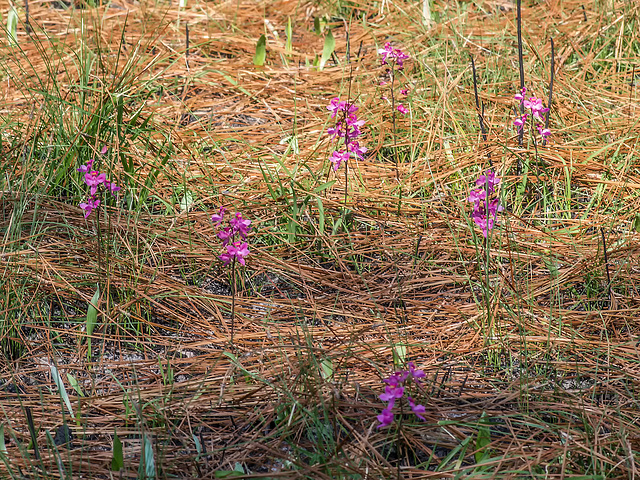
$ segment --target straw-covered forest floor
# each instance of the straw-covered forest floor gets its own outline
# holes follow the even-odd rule
[[[0,226],[0,478],[203,478],[416,479],[436,477],[475,478],[638,478],[640,367],[640,294],[639,3],[631,1],[524,1],[521,9],[524,84],[547,105],[554,71],[548,142],[526,134],[521,146],[513,123],[520,82],[515,2],[505,1],[317,1],[217,1],[159,2],[39,0],[13,6],[3,0],[1,41]],[[326,107],[334,96],[357,104],[366,154],[333,171],[329,158],[337,144],[325,132],[335,123]],[[378,429],[387,377],[410,362],[426,373],[412,395],[424,408],[424,421],[411,414],[406,396],[396,402],[394,424]],[[211,217],[222,205],[252,221],[245,267],[219,261],[223,248]],[[501,211],[487,242],[473,220],[469,193],[479,175],[491,167],[498,173]],[[122,189],[85,217],[80,206],[89,191],[77,169],[90,159]],[[388,42],[411,56],[392,79],[377,50]],[[479,109],[476,105],[471,57],[475,63]],[[264,66],[257,44],[265,34]],[[392,109],[402,100],[408,114]]]

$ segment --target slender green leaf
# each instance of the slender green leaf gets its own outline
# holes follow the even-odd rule
[[[74,417],[73,410],[65,387],[61,377],[57,369],[54,365],[50,365],[51,374],[53,379],[64,402],[71,416]]]
[[[324,45],[321,59],[319,65],[319,70],[323,70],[326,63],[330,58],[334,51],[335,47],[335,39],[331,31],[329,30],[325,37]]]
[[[322,360],[321,365],[322,370],[321,371],[322,375],[325,380],[332,380],[334,374],[334,370],[332,361],[329,359],[326,359]]]
[[[91,300],[90,304],[88,308],[86,322],[86,330],[88,335],[91,336],[95,327],[97,323],[97,315],[98,313],[97,308],[98,302],[100,295],[100,290],[98,285],[96,291]]]
[[[192,437],[194,441],[196,447],[196,451],[199,455],[202,454],[203,448],[202,450],[202,445],[200,441],[196,435],[192,433]]]
[[[406,361],[407,346],[403,344],[399,344],[394,347],[393,352],[393,356],[396,367],[400,369],[403,368]]]
[[[490,454],[487,446],[491,443],[490,428],[487,424],[487,421],[485,415],[484,411],[479,422],[478,432],[476,440],[475,449],[476,449],[475,456],[476,463],[479,463],[486,459]]]
[[[4,424],[0,424],[0,454],[6,454],[8,453],[6,448],[4,434]]]
[[[463,438],[462,442],[451,450],[438,466],[435,471],[437,472],[443,470],[456,455],[462,450],[461,458],[464,458],[464,452],[472,437],[468,437],[464,439]]]
[[[95,293],[91,300],[90,304],[88,308],[86,321],[87,341],[87,348],[88,346],[87,355],[88,359],[92,359],[91,348],[91,336],[97,323],[97,316],[98,314],[97,307],[100,294],[99,284]]]
[[[336,235],[342,226],[342,219],[340,216],[335,222],[332,229],[332,235]]]
[[[18,43],[17,36],[17,32],[18,14],[15,8],[11,7],[8,13],[7,18],[7,35],[8,41],[10,45],[17,45]]]
[[[142,466],[143,466],[145,474],[145,478],[150,480],[156,478],[155,461],[152,441],[149,435],[145,434],[143,437],[143,455],[140,462],[144,462]]]
[[[258,163],[259,167],[260,168],[271,198],[275,201],[279,198],[278,194],[271,185],[273,181],[273,175],[266,164],[264,169],[262,163]],[[266,177],[268,173],[269,178]],[[266,167],[266,172],[265,170]]]
[[[228,351],[224,351],[223,354],[224,355],[228,357],[234,364],[241,367],[241,366],[238,361],[238,357],[234,354]]]
[[[330,181],[322,184],[318,186],[313,189],[313,193],[319,193],[333,186],[336,182],[336,180],[332,180]]]
[[[83,396],[84,398],[84,395],[75,377],[68,373],[67,374],[67,378],[70,384],[78,394],[79,396]]]
[[[255,66],[263,66],[265,62],[266,56],[266,37],[263,33],[259,39],[257,43],[254,57],[253,62]]]
[[[321,198],[317,196],[318,212],[318,226],[319,232],[322,236],[324,234],[325,226],[325,213],[323,203]]]
[[[287,36],[285,48],[286,53],[291,53],[293,52],[292,43],[292,35],[293,37],[292,28],[292,24],[291,17],[288,17],[288,19],[286,29],[286,38]]]
[[[122,443],[118,436],[116,431],[114,434],[112,455],[111,466],[111,471],[117,472],[121,470],[124,466],[123,452],[123,448]]]
[[[323,17],[315,17],[314,20],[314,32],[318,35],[322,35],[323,31],[327,28],[327,20]]]
[[[195,198],[194,194],[190,191],[187,190],[186,192],[180,201],[179,205],[182,212],[184,212],[191,209],[191,208],[195,202]]]

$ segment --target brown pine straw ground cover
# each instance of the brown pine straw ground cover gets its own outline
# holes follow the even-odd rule
[[[640,226],[638,2],[525,1],[522,7],[525,84],[547,102],[551,62],[550,36],[556,44],[550,144],[518,146],[513,125],[514,94],[519,88],[515,5],[508,1],[434,2],[430,24],[423,23],[422,2],[219,2],[192,0],[188,4],[114,1],[106,5],[57,1],[29,1],[29,33],[24,6],[18,5],[17,46],[2,35],[2,97],[0,257],[1,419],[0,478],[229,478],[235,468],[238,478],[382,479],[467,478],[638,478],[640,363]],[[324,132],[330,124],[326,105],[334,97],[358,99],[368,156],[334,173],[328,161],[333,146]],[[253,221],[247,268],[240,270],[232,347],[230,273],[217,258],[222,249],[210,217],[221,204]],[[387,429],[377,429],[385,378],[395,370],[409,360],[427,372],[419,402],[426,406],[424,423],[407,414]],[[470,217],[469,189],[491,162],[501,177],[503,212],[491,237],[489,255]],[[78,205],[85,193],[76,169],[104,145],[110,148],[101,165],[124,188],[106,210],[85,219]],[[396,145],[378,49],[388,41],[411,55],[400,78],[410,90],[411,115],[397,117]],[[335,53],[321,72],[311,65],[323,47],[323,36],[314,33],[314,18],[323,18],[336,39]],[[474,57],[488,138],[482,140],[474,97],[470,56]],[[90,358],[85,316],[98,284],[101,292]],[[111,472],[115,432],[123,443],[124,469]],[[265,33],[268,55],[264,67],[253,66],[256,41]],[[67,407],[50,366],[56,366],[70,401]],[[287,18],[293,23],[292,52],[286,49]],[[5,23],[10,4],[1,1]],[[517,173],[529,161],[528,176]]]

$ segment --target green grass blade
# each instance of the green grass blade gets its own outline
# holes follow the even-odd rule
[[[4,424],[0,424],[0,455],[5,455],[8,453],[6,447],[5,443],[4,430]]]
[[[318,229],[320,234],[323,235],[325,230],[325,212],[322,200],[320,197],[317,197],[318,211]]]
[[[97,289],[92,298],[90,304],[88,308],[86,320],[86,329],[88,341],[88,350],[87,354],[89,359],[92,357],[91,352],[91,336],[97,323],[97,317],[98,313],[97,308],[98,302],[100,295],[100,290],[98,285]]]
[[[66,374],[69,382],[72,387],[78,394],[80,396],[84,397],[84,394],[81,389],[75,377],[68,373]]]
[[[319,65],[319,70],[323,70],[326,63],[332,55],[335,49],[335,39],[330,29],[325,37],[323,50]]]
[[[149,435],[145,434],[143,437],[143,455],[141,459],[143,463],[142,467],[144,468],[145,476],[144,478],[149,479],[156,479],[155,460],[152,441]]]
[[[263,66],[265,62],[266,56],[266,37],[263,33],[259,39],[257,43],[254,57],[253,62],[255,66]]]
[[[10,45],[17,46],[18,42],[17,37],[17,32],[18,14],[15,8],[11,7],[7,16],[7,38]]]
[[[289,16],[287,21],[286,32],[286,40],[285,51],[289,54],[293,52],[292,43],[292,35],[293,37],[292,28],[292,24],[291,17]]]
[[[57,369],[54,365],[50,365],[51,374],[53,379],[64,402],[71,416],[75,417],[67,392],[62,379]]]
[[[118,472],[124,467],[123,450],[122,443],[118,436],[116,431],[114,434],[112,453],[111,467],[111,471]]]

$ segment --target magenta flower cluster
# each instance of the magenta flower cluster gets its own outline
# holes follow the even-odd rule
[[[240,240],[246,240],[250,229],[251,221],[242,218],[242,213],[237,213],[228,220],[228,225],[218,231],[217,236],[222,242],[227,251],[219,256],[220,260],[226,265],[233,261],[237,260],[243,265],[245,265],[245,259],[250,253],[247,243]],[[221,226],[225,215],[228,210],[224,207],[220,207],[218,214],[212,215],[211,219],[215,226]]]
[[[331,100],[327,108],[331,113],[331,118],[337,118],[336,124],[328,129],[327,133],[332,139],[336,137],[343,140],[344,147],[334,151],[330,157],[334,171],[337,171],[343,162],[347,162],[351,155],[357,158],[362,159],[368,148],[360,145],[358,138],[361,134],[361,128],[366,122],[357,118],[357,113],[358,107],[354,104],[342,101],[337,97]]]
[[[543,114],[549,111],[549,108],[545,108],[542,102],[542,100],[534,96],[528,97],[525,96],[527,89],[523,88],[514,97],[528,112],[516,118],[513,123],[517,128],[519,133],[522,131],[528,119],[531,118],[535,121],[535,125],[538,132],[544,139],[551,135],[551,131],[539,122],[544,122]]]
[[[408,370],[402,370],[396,372],[384,381],[387,385],[384,393],[378,397],[383,401],[388,402],[387,406],[377,417],[379,423],[378,428],[386,427],[392,424],[394,420],[394,416],[393,409],[397,400],[401,400],[410,381],[420,386],[420,379],[425,377],[424,371],[416,369],[413,362],[408,362]],[[407,399],[412,412],[420,419],[424,421],[425,406],[416,404],[412,397],[407,395]]]
[[[84,173],[84,181],[87,186],[89,186],[89,197],[79,205],[85,212],[84,217],[87,219],[94,209],[98,208],[101,202],[98,196],[98,191],[101,186],[104,190],[109,192],[113,195],[122,188],[118,186],[113,182],[106,179],[106,174],[92,169],[93,167],[94,159],[90,159],[85,165],[81,165],[77,170],[79,172]],[[106,154],[107,150],[106,146],[101,149],[101,154]]]
[[[404,61],[410,58],[408,54],[404,53],[401,49],[393,48],[389,42],[387,42],[384,48],[379,49],[378,52],[382,56],[381,61],[381,65],[391,65],[391,69],[387,70],[392,79],[392,85],[393,83],[395,69],[402,70],[404,67]],[[399,112],[405,115],[409,113],[409,111],[401,102],[395,107]],[[402,95],[407,96],[410,91],[406,88],[399,90]],[[387,82],[381,82],[380,85],[386,85]],[[388,99],[384,95],[382,99]]]
[[[485,175],[482,175],[475,181],[477,188],[471,191],[468,201],[473,203],[473,209],[472,218],[474,222],[482,231],[484,237],[487,238],[489,231],[493,228],[498,212],[502,211],[503,207],[499,203],[499,198],[490,198],[496,191],[495,187],[500,183],[500,180],[493,171],[489,170]]]
[[[392,47],[390,42],[386,42],[384,48],[379,49],[378,52],[382,57],[382,65],[391,64],[399,69],[403,69],[405,60],[409,59],[409,55],[405,53],[401,50]]]

